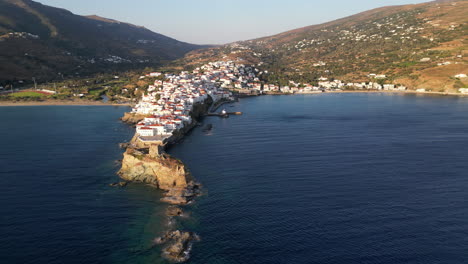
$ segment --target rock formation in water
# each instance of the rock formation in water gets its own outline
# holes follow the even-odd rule
[[[175,231],[170,231],[166,232],[163,236],[155,239],[154,242],[156,244],[161,244],[166,246],[163,249],[163,257],[169,260],[176,262],[183,262],[189,259],[189,253],[192,246],[193,242],[199,241],[200,239],[198,235],[192,232],[186,232],[177,230]]]
[[[195,197],[200,194],[200,186],[194,182],[190,173],[181,161],[165,153],[161,145],[153,145],[149,148],[149,152],[145,152],[145,149],[141,149],[127,148],[122,163],[122,167],[119,173],[120,177],[125,180],[131,182],[139,182],[152,185],[162,190],[166,191],[165,196],[162,201],[174,204],[187,204]]]

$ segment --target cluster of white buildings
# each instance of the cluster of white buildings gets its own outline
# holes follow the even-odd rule
[[[232,93],[222,88],[229,79],[232,82],[244,82],[249,80],[250,72],[245,66],[236,64],[232,62],[224,62],[220,61],[207,64],[201,67],[196,69],[191,73],[185,71],[178,74],[164,74],[164,81],[158,80],[148,87],[148,91],[133,109],[133,113],[141,114],[149,116],[137,124],[137,132],[141,139],[145,140],[148,137],[156,137],[158,141],[170,137],[176,131],[192,123],[192,118],[190,114],[195,104],[202,103],[210,97],[215,103],[223,99],[230,100],[232,97]],[[145,76],[154,77],[162,75],[161,73],[151,73]]]
[[[397,86],[393,84],[386,84],[382,85],[376,82],[346,83],[340,80],[335,80],[331,81],[326,78],[320,77],[318,82],[318,86],[316,86],[306,83],[303,84],[290,81],[288,86],[281,86],[269,84],[265,84],[261,90],[261,91],[266,92],[298,93],[312,93],[326,91],[328,90],[333,91],[338,91],[344,89],[371,90],[377,90],[400,91],[405,91],[408,89],[404,86]]]
[[[26,32],[10,32],[10,33],[3,35],[5,36],[0,36],[0,37],[7,38],[24,38],[35,39],[39,39],[41,38],[37,35]]]

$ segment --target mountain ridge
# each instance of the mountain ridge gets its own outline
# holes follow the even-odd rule
[[[0,0],[0,82],[19,80],[30,80],[33,76],[43,81],[56,79],[59,75],[69,77],[96,73],[103,70],[110,71],[159,66],[167,62],[181,57],[186,53],[206,46],[185,43],[152,31],[142,27],[94,15],[88,17],[76,15],[65,9],[52,7],[30,0]]]

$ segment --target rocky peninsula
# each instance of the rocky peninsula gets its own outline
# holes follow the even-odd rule
[[[188,169],[183,162],[176,158],[169,155],[166,151],[169,147],[178,142],[191,130],[197,125],[200,120],[208,111],[214,101],[209,97],[202,102],[195,104],[190,112],[192,122],[180,129],[174,131],[172,135],[164,140],[157,142],[141,140],[137,132],[130,142],[122,144],[120,146],[127,148],[123,154],[122,167],[117,174],[126,182],[136,182],[150,185],[158,189],[165,191],[161,201],[170,204],[166,212],[169,223],[174,223],[175,219],[181,217],[184,213],[183,206],[192,203],[197,196],[201,195],[201,185],[196,182]],[[192,232],[172,229],[174,225],[170,225],[168,229],[159,237],[153,241],[154,246],[162,245],[162,257],[171,261],[178,262],[182,262],[188,259],[193,242],[199,241],[199,236]],[[121,120],[131,125],[137,124],[149,116],[133,113],[125,113]]]
[[[255,75],[252,69],[232,62],[219,61],[202,66],[190,73],[185,71],[175,74],[152,73],[151,76],[158,76],[145,92],[138,103],[133,107],[131,112],[125,114],[121,119],[125,122],[136,126],[135,135],[130,142],[119,145],[126,149],[123,155],[122,166],[118,174],[125,181],[111,185],[122,187],[131,182],[147,184],[164,191],[161,201],[171,205],[166,212],[168,218],[169,228],[160,237],[155,239],[155,245],[163,245],[163,257],[169,260],[178,262],[185,261],[188,257],[193,242],[199,240],[199,236],[191,232],[179,230],[174,230],[174,221],[184,214],[183,206],[192,203],[196,197],[201,194],[201,185],[197,183],[186,166],[179,160],[166,152],[170,146],[177,143],[190,131],[199,124],[200,119],[208,114],[216,115],[210,112],[226,102],[230,102],[234,100],[232,93],[224,87],[220,80],[235,76],[246,81],[253,79]],[[227,117],[229,113],[215,114],[221,117]]]

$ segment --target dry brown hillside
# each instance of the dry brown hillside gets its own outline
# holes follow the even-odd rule
[[[467,44],[468,0],[450,0],[448,1],[436,1],[414,5],[392,6],[379,8],[323,24],[306,27],[263,38],[230,44],[215,48],[195,51],[187,54],[179,65],[196,65],[210,60],[227,59],[238,59],[248,63],[262,63],[261,68],[277,73],[269,76],[269,81],[284,83],[289,79],[313,81],[322,76],[350,81],[370,81],[368,74],[383,74],[387,76],[386,82],[406,84],[412,88],[420,87],[451,91],[468,84],[468,80],[459,80],[452,77],[457,74],[467,73]]]

